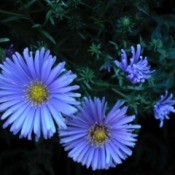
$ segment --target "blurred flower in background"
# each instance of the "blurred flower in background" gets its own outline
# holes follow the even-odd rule
[[[4,49],[0,47],[0,58],[3,62],[5,59],[6,57],[7,59],[7,57],[11,59],[13,54],[15,53],[14,46],[12,43],[8,49]],[[1,37],[0,39],[1,41]],[[0,41],[0,43],[1,43],[1,42]]]
[[[127,116],[127,107],[122,105],[125,103],[122,101],[118,101],[106,116],[106,113],[107,104],[104,98],[101,100],[98,98],[91,99],[85,98],[84,102],[82,103],[82,107],[80,107],[80,111],[75,118],[69,120],[68,124],[66,129],[61,129],[59,133],[61,138],[61,143],[66,148],[64,149],[70,153],[67,155],[77,162],[80,162],[88,168],[91,166],[93,170],[102,169],[107,169],[115,166],[122,163],[122,160],[125,160],[128,156],[132,154],[131,147],[135,147],[136,138],[136,134],[132,133],[135,129],[139,129],[141,125],[132,124],[128,124],[135,119],[135,116]]]
[[[104,64],[100,67],[100,71],[104,69],[105,70],[108,72],[111,72],[111,69],[114,63],[113,58],[111,56],[107,55],[105,59],[105,60]]]
[[[6,120],[3,126],[5,128],[10,125],[11,125],[10,131],[16,134],[20,131],[20,137],[26,137],[31,140],[32,131],[35,135],[35,139],[38,140],[42,134],[45,139],[52,137],[56,130],[56,125],[61,128],[66,128],[66,123],[65,119],[63,115],[68,115],[72,114],[78,110],[74,107],[80,103],[75,100],[75,97],[80,97],[80,94],[72,92],[80,87],[75,85],[71,86],[69,85],[77,76],[70,71],[65,71],[65,62],[60,62],[57,66],[53,67],[56,61],[56,57],[52,57],[49,50],[42,49],[36,51],[35,56],[26,48],[23,53],[23,56],[16,52],[12,55],[12,59],[6,58],[5,62],[0,65],[2,69],[2,73],[0,75],[0,111],[5,111],[1,117],[1,119]]]
[[[5,57],[12,58],[12,55],[15,53],[14,46],[12,43],[9,48],[9,50],[8,48],[5,52]]]
[[[163,127],[163,124],[165,119],[169,119],[169,116],[170,112],[175,113],[175,109],[174,109],[173,105],[175,105],[175,100],[172,100],[173,96],[171,93],[170,96],[166,90],[165,95],[162,95],[160,100],[154,105],[154,113],[155,119],[161,120],[160,121],[160,125],[158,126]]]

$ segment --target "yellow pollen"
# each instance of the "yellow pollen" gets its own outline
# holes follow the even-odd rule
[[[99,129],[95,131],[94,132],[94,139],[95,141],[100,143],[104,141],[107,137],[103,129],[99,128],[101,129]]]
[[[48,95],[48,91],[47,88],[40,83],[33,83],[29,88],[27,93],[30,100],[36,105],[38,105],[47,100]]]
[[[94,143],[98,146],[101,146],[109,137],[109,132],[106,126],[103,126],[101,125],[96,124],[92,127],[91,128],[89,132],[90,141],[93,145]]]

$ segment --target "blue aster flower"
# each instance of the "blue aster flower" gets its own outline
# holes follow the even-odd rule
[[[173,96],[171,93],[170,96],[166,90],[166,92],[164,96],[162,95],[160,100],[154,105],[154,113],[155,119],[161,120],[160,121],[160,123],[159,127],[162,127],[163,125],[163,123],[165,119],[169,119],[169,116],[170,112],[175,113],[175,108],[172,106],[175,105],[175,100],[172,100]]]
[[[120,62],[116,60],[115,63],[117,66],[125,72],[127,79],[128,79],[134,84],[138,83],[145,82],[145,80],[150,78],[152,73],[155,71],[151,70],[150,69],[150,65],[149,67],[148,62],[146,56],[144,59],[141,55],[140,57],[141,51],[141,45],[139,44],[138,43],[137,48],[136,52],[135,49],[132,45],[131,49],[132,57],[131,56],[129,63],[128,60],[125,50],[122,49],[122,55],[121,53],[122,62]]]
[[[122,163],[122,160],[125,160],[128,156],[132,154],[131,148],[135,145],[137,135],[133,133],[134,130],[140,128],[141,125],[129,124],[134,120],[135,116],[126,116],[127,107],[122,105],[125,103],[122,101],[118,101],[106,116],[105,112],[107,105],[104,98],[101,100],[98,98],[91,99],[85,98],[85,99],[80,108],[80,110],[75,117],[69,120],[67,125],[68,127],[59,131],[61,145],[62,143],[66,151],[69,151],[68,156],[74,159],[74,161],[82,163],[82,165],[86,165],[87,169],[91,166],[93,170],[102,169],[107,169],[115,166]]]
[[[33,132],[37,141],[42,134],[45,139],[52,137],[56,130],[57,126],[61,128],[66,128],[66,121],[63,115],[70,115],[77,111],[76,107],[79,103],[75,99],[75,97],[79,97],[81,94],[73,92],[73,91],[79,88],[77,85],[69,85],[77,76],[71,72],[65,69],[65,62],[62,62],[54,66],[57,57],[52,57],[49,50],[42,49],[36,51],[35,56],[26,48],[23,53],[23,56],[16,52],[13,54],[12,59],[6,58],[5,62],[0,65],[2,69],[0,76],[0,112],[5,111],[1,117],[2,120],[7,119],[3,125],[4,128],[11,125],[10,131],[14,134],[20,133],[20,137],[26,137],[30,139]]]

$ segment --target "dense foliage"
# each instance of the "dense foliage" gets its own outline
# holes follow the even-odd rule
[[[133,151],[132,156],[115,168],[110,169],[106,171],[93,171],[84,167],[67,157],[67,154],[59,143],[59,138],[56,133],[50,140],[29,141],[13,136],[6,128],[5,130],[0,127],[0,139],[1,143],[0,160],[0,175],[10,175],[15,174],[22,175],[57,175],[55,174],[72,175],[115,175],[113,174],[132,175],[173,175],[175,170],[174,150],[175,144],[175,128],[174,130],[175,121],[174,114],[170,115],[170,120],[166,120],[163,127],[159,129],[159,121],[155,120],[154,113],[154,104],[160,99],[160,95],[165,94],[166,90],[175,95],[175,22],[175,2],[171,0],[97,0],[19,0],[14,1],[10,0],[3,0],[0,6],[0,58],[2,63],[11,44],[15,45],[13,50],[22,52],[25,47],[29,47],[34,52],[38,49],[44,47],[50,49],[52,54],[57,56],[57,62],[63,61],[67,62],[66,67],[78,76],[75,81],[80,87],[79,92],[84,96],[92,97],[96,96],[101,98],[105,96],[110,108],[119,99],[125,100],[129,108],[129,113],[136,115],[135,123],[139,123],[142,127],[139,131],[138,141]],[[131,56],[130,47],[135,46],[140,43],[142,47],[142,55],[147,57],[150,66],[155,71],[150,78],[143,83],[137,84],[132,84],[125,76],[121,69],[114,64],[115,60],[121,61],[121,49],[125,49],[129,57]]]

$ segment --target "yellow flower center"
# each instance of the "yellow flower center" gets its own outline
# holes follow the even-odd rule
[[[106,126],[102,126],[102,125],[95,124],[94,126],[90,128],[89,133],[90,141],[93,145],[94,143],[98,146],[101,146],[109,137],[109,132]]]
[[[33,83],[28,89],[27,95],[28,93],[28,97],[35,105],[39,105],[45,101],[47,101],[48,95],[48,91],[46,87],[41,83],[37,82],[38,83]]]

